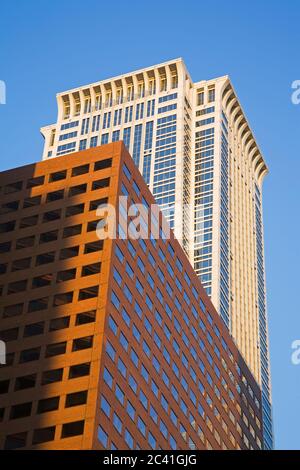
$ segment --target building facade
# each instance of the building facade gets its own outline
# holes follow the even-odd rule
[[[149,211],[155,201],[124,145],[120,142],[0,173],[1,202],[0,231],[1,264],[0,269],[1,301],[0,339],[7,344],[7,365],[1,365],[0,449],[259,449],[263,447],[262,404],[261,390],[208,296],[173,233],[167,238],[167,225],[160,211]],[[99,205],[108,203],[116,208],[119,238],[100,240],[95,229],[103,214],[96,211]],[[139,203],[148,211],[139,225],[149,227],[148,238],[135,239],[123,236],[133,220],[124,211],[125,200],[129,208]]]
[[[262,185],[267,168],[228,75],[207,81],[193,82],[181,58],[161,64],[57,94],[58,118],[56,124],[41,128],[45,141],[43,160],[90,147],[122,139],[127,147],[154,196],[174,230],[209,296],[234,338],[242,354],[262,388],[264,404],[265,442],[267,448],[273,448],[270,374],[264,257],[262,206]]]

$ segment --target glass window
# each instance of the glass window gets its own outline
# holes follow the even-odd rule
[[[132,405],[128,399],[127,404],[127,412],[131,419],[134,421],[135,417],[135,413],[136,411],[134,407]]]
[[[24,328],[24,332],[23,336],[25,337],[29,337],[39,335],[44,333],[44,330],[45,322],[41,321],[42,322],[38,322],[31,324],[27,325],[26,324]]]
[[[140,401],[145,409],[147,410],[148,406],[148,400],[146,396],[142,390],[140,390],[140,397],[139,395]]]
[[[104,380],[108,386],[112,389],[113,385],[113,378],[112,376],[106,368],[105,367],[103,375],[104,379]]]
[[[42,374],[41,381],[41,385],[46,385],[57,382],[62,381],[63,375],[63,368],[58,368],[60,369],[56,369],[45,371]]]
[[[37,414],[39,414],[52,411],[57,410],[59,406],[59,401],[60,397],[58,396],[56,397],[52,397],[45,399],[39,400],[37,408]]]
[[[143,420],[138,416],[138,418],[137,425],[139,430],[145,438],[146,432],[146,426]]]
[[[133,375],[129,375],[129,379],[128,381],[131,388],[134,392],[136,395],[137,391],[137,383],[133,377],[131,376]]]
[[[124,405],[124,401],[125,397],[124,393],[118,385],[116,385],[116,388],[115,393],[116,397],[121,404]]]
[[[163,435],[165,438],[166,439],[167,439],[168,433],[167,427],[163,421],[161,419],[160,424],[160,430]]]
[[[127,370],[127,369],[125,365],[121,359],[120,357],[118,360],[118,369],[121,373],[124,378],[126,378]]]
[[[72,351],[79,351],[91,348],[93,344],[93,336],[86,336],[88,337],[77,338],[73,340]]]
[[[40,347],[36,347],[36,348],[29,349],[21,351],[20,356],[20,361],[18,362],[23,363],[30,362],[32,361],[39,360],[41,348]]]
[[[129,328],[130,325],[130,321],[131,321],[130,317],[124,307],[122,310],[122,317],[124,321]]]
[[[26,432],[20,432],[22,433],[18,433],[7,435],[5,439],[4,450],[13,450],[22,448],[26,446],[27,434]]]
[[[138,363],[139,361],[138,356],[132,348],[130,355],[132,361],[135,366],[138,367]]]
[[[115,356],[116,352],[115,350],[109,341],[107,339],[106,348],[106,352],[112,360],[113,361],[115,360]]]
[[[108,441],[108,437],[106,433],[101,426],[98,426],[98,439],[105,449],[106,447],[107,449]]]
[[[132,449],[134,448],[134,441],[132,436],[128,430],[127,429],[126,427],[125,432],[125,441],[129,448]]]
[[[128,341],[127,339],[123,334],[122,332],[120,335],[120,342],[123,347],[126,350],[124,351],[128,351]]]
[[[113,316],[109,316],[109,327],[114,334],[115,335],[117,335],[118,328],[116,323],[112,317]]]
[[[31,415],[32,405],[31,401],[26,403],[24,403],[12,406],[10,412],[10,418],[11,420],[16,419],[27,417]]]
[[[83,363],[81,364],[77,364],[70,367],[69,374],[69,379],[73,379],[89,375],[90,371],[90,363]],[[111,379],[112,381],[112,376]]]
[[[90,310],[92,311],[83,312],[76,315],[76,319],[75,326],[77,326],[94,322],[96,318],[96,310]]]
[[[122,422],[118,415],[115,412],[113,415],[113,424],[115,428],[119,433],[120,434],[122,434]]]
[[[157,424],[158,422],[158,415],[156,411],[152,405],[150,405],[150,416],[155,423]]]
[[[132,331],[134,336],[138,343],[139,342],[140,342],[141,337],[141,333],[140,332],[136,326],[137,325],[133,324]]]
[[[32,444],[35,445],[40,444],[46,442],[53,441],[55,436],[55,426],[51,426],[51,427],[36,429],[33,431],[33,435]]]

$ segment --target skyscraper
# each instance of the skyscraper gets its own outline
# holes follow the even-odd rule
[[[119,142],[0,173],[1,204],[0,209],[0,280],[1,290],[0,313],[0,338],[7,344],[7,365],[0,365],[0,448],[11,449],[197,449],[260,449],[262,445],[262,414],[261,391],[222,320],[214,308],[180,245],[171,232],[167,239],[166,224],[157,210],[150,212],[154,199],[122,143]],[[107,203],[116,209],[120,238],[99,239],[96,228],[101,217],[97,211],[99,205]],[[146,238],[123,237],[123,231],[130,226],[126,212],[124,197],[128,208],[140,203],[148,209],[144,221],[148,228]]]
[[[193,83],[182,59],[176,59],[168,62],[57,94],[58,118],[56,124],[41,128],[45,141],[43,160],[79,150],[122,139],[165,215],[169,221],[217,310],[233,336],[242,354],[262,388],[266,448],[273,448],[271,405],[271,395],[265,277],[262,208],[262,182],[268,170],[228,76]]]

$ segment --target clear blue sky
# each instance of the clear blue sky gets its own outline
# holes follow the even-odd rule
[[[38,128],[56,121],[56,92],[61,91],[178,57],[183,57],[194,81],[229,74],[270,169],[264,188],[264,211],[267,275],[275,430],[276,448],[300,449],[300,367],[291,364],[291,342],[300,338],[299,270],[300,134],[300,105],[296,106],[291,103],[291,81],[300,79],[299,56],[300,32],[300,2],[296,0],[245,0],[241,1],[165,0],[147,2],[135,1],[67,0],[11,1],[1,3],[0,20],[0,80],[5,80],[7,87],[7,104],[0,107],[0,170],[40,160],[43,142]]]

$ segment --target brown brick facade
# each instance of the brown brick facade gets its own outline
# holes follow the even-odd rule
[[[0,173],[1,201],[0,230],[0,285],[1,293],[0,336],[7,344],[8,364],[0,367],[0,448],[82,449],[101,448],[175,448],[180,449],[259,448],[261,440],[261,403],[260,391],[216,311],[213,307],[179,244],[171,233],[171,240],[99,240],[95,231],[97,221],[96,208],[102,202],[107,201],[117,207],[119,195],[128,195],[129,202],[153,204],[154,200],[122,143],[116,143]]]

